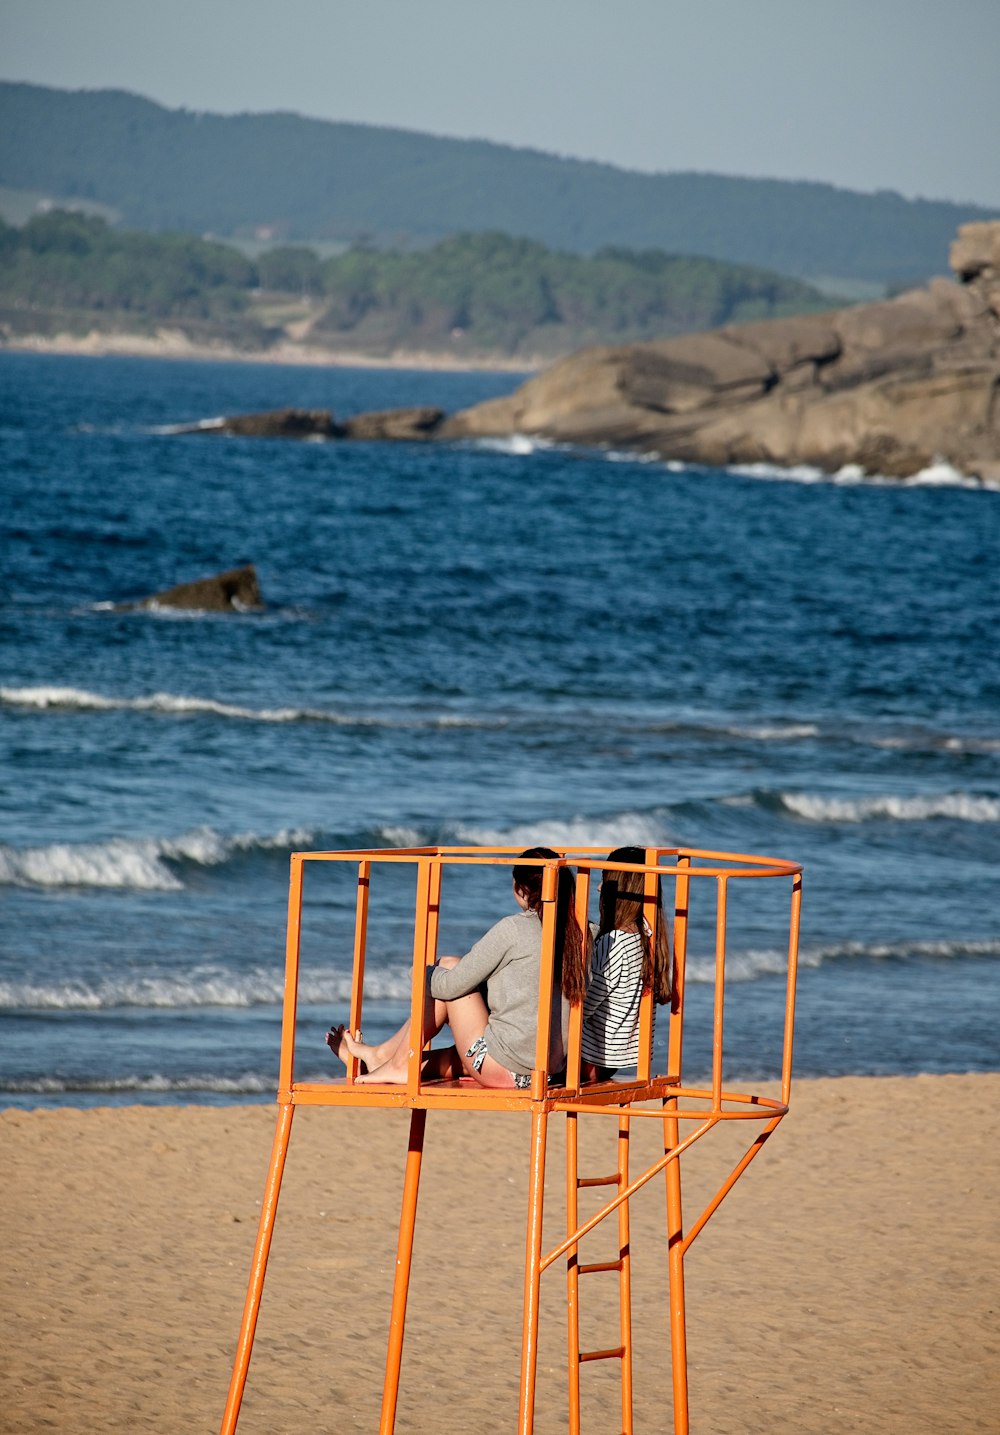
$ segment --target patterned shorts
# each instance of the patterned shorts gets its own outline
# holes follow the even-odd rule
[[[471,1060],[473,1068],[477,1073],[481,1071],[485,1058],[488,1053],[484,1036],[478,1036],[466,1053],[466,1057]],[[531,1089],[531,1076],[512,1072],[515,1089]]]

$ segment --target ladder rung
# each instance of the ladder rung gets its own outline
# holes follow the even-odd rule
[[[580,1265],[577,1269],[579,1274],[614,1271],[620,1272],[623,1267],[623,1260],[620,1258],[613,1261]]]
[[[610,1176],[591,1178],[581,1178],[577,1180],[577,1184],[578,1188],[602,1186],[607,1185],[619,1185],[621,1177],[618,1172]]]
[[[587,1352],[580,1352],[579,1357],[580,1363],[598,1360],[618,1358],[619,1359],[623,1358],[625,1354],[624,1346],[616,1348]]]

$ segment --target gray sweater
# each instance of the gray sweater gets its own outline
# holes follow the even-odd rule
[[[465,996],[486,982],[489,1019],[484,1033],[488,1054],[515,1074],[529,1075],[534,1067],[541,961],[541,923],[534,911],[522,911],[502,919],[487,932],[453,968],[433,967],[429,984],[432,997],[446,1001]],[[565,1063],[560,995],[554,993],[549,1059],[549,1073],[560,1071]]]

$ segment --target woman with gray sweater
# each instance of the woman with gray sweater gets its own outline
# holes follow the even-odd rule
[[[490,1088],[528,1088],[535,1055],[541,960],[541,908],[542,866],[514,865],[512,876],[513,896],[519,910],[492,926],[464,957],[444,956],[429,970],[424,1032],[425,1044],[447,1024],[456,1044],[426,1054],[421,1072],[424,1080],[467,1076]],[[575,881],[568,868],[558,869],[555,981],[549,1049],[549,1072],[558,1072],[565,1066],[560,989],[569,1000],[581,999],[586,982],[584,946],[574,910]],[[399,1084],[406,1081],[409,1054],[410,1022],[382,1043],[367,1045],[342,1025],[330,1029],[326,1042],[345,1064],[350,1053],[360,1060],[365,1069],[357,1081]],[[531,848],[521,854],[521,863],[530,858],[555,858],[558,854],[548,848]]]

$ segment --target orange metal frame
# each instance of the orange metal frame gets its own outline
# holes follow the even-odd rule
[[[235,1432],[249,1366],[294,1110],[298,1105],[406,1107],[411,1113],[379,1435],[393,1435],[426,1117],[430,1109],[517,1111],[530,1114],[531,1132],[518,1435],[533,1432],[541,1274],[563,1256],[567,1262],[569,1435],[580,1435],[580,1365],[594,1360],[618,1360],[621,1374],[622,1432],[632,1435],[631,1273],[629,1249],[629,1199],[661,1172],[665,1174],[674,1433],[689,1431],[684,1273],[684,1258],[690,1246],[789,1109],[802,867],[772,858],[686,849],[647,848],[642,866],[649,922],[655,931],[657,882],[675,887],[672,932],[676,986],[669,1016],[668,1073],[653,1074],[653,997],[645,992],[640,1009],[640,1056],[635,1077],[590,1084],[580,1081],[582,1006],[570,1008],[566,1084],[551,1085],[547,1067],[553,979],[557,871],[571,865],[577,873],[577,916],[586,932],[593,874],[600,875],[603,855],[589,848],[559,849],[559,858],[535,861],[542,869],[542,951],[536,1055],[530,1090],[490,1090],[470,1081],[421,1081],[426,967],[436,961],[443,868],[458,865],[512,867],[519,857],[514,849],[444,847],[292,854],[291,864],[277,1126],[221,1435]],[[343,1081],[295,1082],[294,1068],[304,867],[307,862],[351,863],[358,868],[350,1028],[361,1027],[371,877],[374,866],[403,863],[416,869],[409,1060],[405,1084],[357,1085],[353,1058]],[[780,1098],[723,1089],[723,1061],[728,889],[732,880],[788,880],[790,900]],[[686,1087],[682,1080],[688,921],[692,883],[715,884],[715,961],[711,1087]],[[744,1120],[763,1123],[745,1152],[686,1232],[682,1212],[680,1157],[719,1123]],[[611,1349],[580,1351],[579,1284],[581,1276],[611,1270],[619,1276],[620,1343]],[[553,1250],[542,1252],[543,1191],[548,1118],[559,1112],[567,1117],[567,1236]],[[608,1176],[579,1178],[577,1121],[581,1115],[615,1116],[618,1130],[616,1170]],[[663,1156],[635,1177],[630,1175],[628,1159],[629,1123],[639,1117],[663,1123]],[[615,1261],[579,1264],[579,1242],[613,1212],[618,1216],[619,1256]],[[580,1223],[577,1192],[598,1185],[615,1192],[595,1215]],[[659,1108],[636,1107],[655,1100]]]

